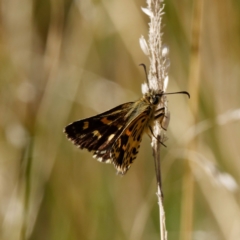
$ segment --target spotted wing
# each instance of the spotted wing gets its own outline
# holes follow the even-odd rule
[[[140,145],[141,142],[144,129],[148,123],[150,114],[150,109],[146,108],[145,111],[140,114],[126,127],[122,133],[116,140],[112,148],[110,155],[112,159],[113,163],[119,174],[125,174],[130,167],[137,155]]]
[[[110,151],[113,144],[120,135],[128,123],[131,116],[128,114],[131,110],[134,103],[130,102],[118,106],[110,110],[95,116],[77,121],[72,123],[67,126],[64,130],[69,140],[71,140],[75,145],[81,149],[86,149],[95,152],[93,156],[102,162],[106,162],[108,163],[112,162],[110,156]]]

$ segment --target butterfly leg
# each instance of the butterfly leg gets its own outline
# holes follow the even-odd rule
[[[163,107],[161,108],[160,108],[155,111],[155,115],[154,118],[157,119],[164,115],[164,112],[165,108]]]
[[[150,134],[148,134],[150,138],[151,137],[152,135],[157,141],[165,147],[167,147],[164,143],[160,141],[158,137],[155,136],[151,127],[150,125],[149,127],[149,131],[150,129],[151,135],[151,136],[150,137]]]
[[[168,124],[169,126],[170,118],[170,112],[168,111],[164,111],[166,110],[164,106],[163,108],[158,109],[155,113],[154,119],[156,120],[157,119],[161,118],[160,122],[161,126],[164,130],[167,130]]]

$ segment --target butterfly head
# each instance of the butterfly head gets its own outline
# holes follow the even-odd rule
[[[164,94],[164,92],[163,91],[159,93],[155,93],[154,91],[151,91],[149,92],[145,94],[144,93],[143,99],[144,97],[145,101],[152,105],[156,105],[155,106],[159,104],[161,100],[161,98]]]

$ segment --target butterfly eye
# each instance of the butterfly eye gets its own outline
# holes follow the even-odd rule
[[[157,105],[159,102],[159,97],[160,96],[156,95],[152,97],[151,102],[152,104]]]

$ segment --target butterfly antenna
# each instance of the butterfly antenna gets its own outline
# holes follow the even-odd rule
[[[181,91],[179,92],[165,93],[162,94],[164,95],[177,94],[186,94],[190,99],[190,94],[186,91]]]
[[[149,82],[147,73],[147,69],[145,64],[142,63],[138,65],[141,66],[145,69],[144,70],[145,74],[148,86],[149,86]]]

